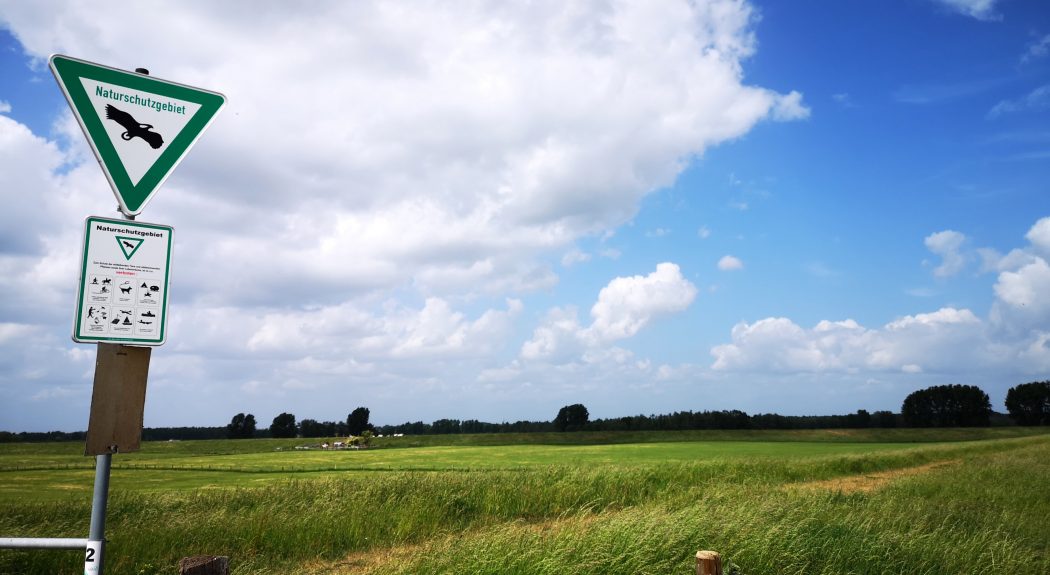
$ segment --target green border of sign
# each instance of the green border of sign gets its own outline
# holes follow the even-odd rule
[[[173,242],[173,227],[165,225],[148,223],[131,220],[114,219],[95,216],[89,216],[85,221],[85,230],[76,309],[74,320],[72,338],[75,342],[84,343],[110,342],[151,346],[159,346],[164,344],[166,340],[166,333],[167,311],[170,287],[170,267]],[[168,239],[166,253],[163,283],[165,287],[160,316],[160,331],[158,339],[144,339],[132,337],[77,337],[80,332],[86,282],[89,250],[91,237],[91,226],[95,223],[103,223],[111,225],[134,227],[159,230],[166,230]]]
[[[120,204],[122,212],[130,216],[140,212],[212,121],[227,99],[222,94],[117,69],[61,55],[55,54],[50,57],[50,67],[85,134]],[[199,104],[199,108],[183,129],[168,145],[151,168],[145,173],[137,185],[133,184],[83,86],[81,77],[131,89]]]

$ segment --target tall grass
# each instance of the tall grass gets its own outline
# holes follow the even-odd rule
[[[622,510],[576,515],[541,526],[508,522],[493,529],[442,539],[391,560],[363,555],[343,565],[334,565],[326,572],[386,574],[400,573],[549,574],[690,574],[696,549],[716,549],[725,554],[736,571],[749,574],[975,574],[1044,575],[1050,571],[1050,494],[1046,489],[1050,475],[1050,448],[1044,443],[1004,454],[969,459],[959,466],[901,480],[875,494],[787,490],[764,484],[741,486],[721,482],[692,492],[695,499],[687,503],[657,501]]]
[[[723,550],[747,573],[946,573],[962,564],[948,553],[956,548],[970,553],[991,545],[996,563],[1011,566],[1012,573],[1038,573],[1046,564],[1048,500],[1044,492],[1022,502],[1020,494],[1045,490],[1050,478],[1050,436],[932,446],[862,455],[744,460],[716,459],[702,462],[644,466],[606,465],[584,468],[569,459],[561,465],[513,470],[362,472],[324,478],[281,481],[252,489],[234,488],[158,493],[118,491],[111,497],[108,528],[107,574],[170,572],[180,557],[196,554],[229,554],[236,574],[340,571],[341,565],[387,573],[684,573],[693,551],[702,547]],[[4,503],[0,510],[0,535],[82,537],[87,532],[88,500]],[[966,473],[940,472],[871,496],[826,494],[784,489],[788,484],[918,465],[949,459],[963,459]],[[45,574],[77,572],[82,558],[75,551],[0,551],[0,573]],[[898,548],[905,558],[880,571],[874,559]],[[427,551],[420,557],[399,555],[395,562],[374,559],[413,546]]]

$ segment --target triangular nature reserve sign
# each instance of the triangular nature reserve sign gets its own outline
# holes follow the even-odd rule
[[[130,261],[131,258],[145,240],[139,238],[134,238],[122,236],[115,236],[117,243],[126,259]]]
[[[209,125],[226,101],[222,94],[117,69],[61,55],[53,55],[50,59],[50,67],[68,101],[117,197],[122,212],[130,216],[138,214]]]

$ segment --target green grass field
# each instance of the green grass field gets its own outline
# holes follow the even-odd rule
[[[721,551],[739,573],[998,573],[1046,575],[1050,564],[1050,429],[1005,428],[954,430],[874,430],[771,432],[673,432],[386,438],[369,451],[295,451],[305,440],[261,440],[146,443],[140,453],[115,455],[108,526],[107,574],[173,573],[179,557],[197,554],[229,554],[235,574],[276,573],[691,573],[692,555],[701,548]],[[0,444],[0,536],[85,537],[89,515],[93,460],[82,455],[83,444]],[[0,551],[0,573],[78,573],[82,557],[74,551]]]

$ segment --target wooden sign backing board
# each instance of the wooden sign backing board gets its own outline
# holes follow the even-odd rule
[[[146,389],[151,347],[134,347],[117,344],[99,343],[85,453],[90,456],[111,453],[138,451],[140,447]]]

